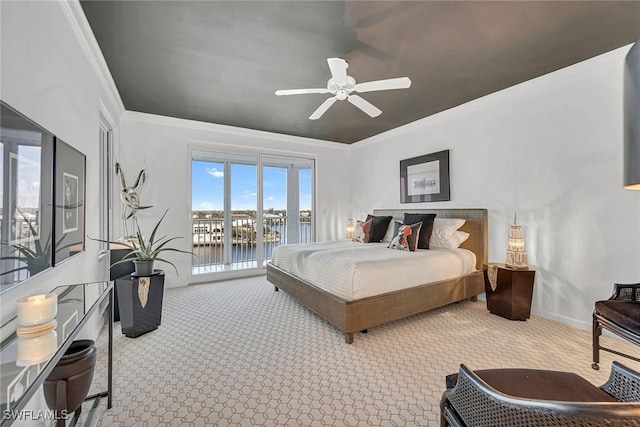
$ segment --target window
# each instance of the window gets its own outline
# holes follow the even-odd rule
[[[104,240],[112,240],[110,235],[111,219],[112,211],[111,207],[112,187],[112,152],[113,148],[112,137],[113,133],[111,127],[105,119],[101,116],[99,123],[99,177],[100,187],[99,210],[99,239]],[[99,242],[99,259],[100,279],[104,280],[108,280],[109,276],[109,245],[104,242]]]
[[[231,270],[254,269],[266,266],[274,247],[286,243],[310,242],[314,240],[313,205],[313,160],[260,154],[256,155],[219,153],[194,150],[192,154],[192,232],[195,257],[193,259],[193,274],[205,274]]]

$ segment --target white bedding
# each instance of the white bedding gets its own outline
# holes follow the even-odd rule
[[[474,253],[465,249],[434,249],[409,252],[386,248],[388,243],[360,243],[345,240],[304,244],[285,245],[274,248],[271,260],[272,264],[344,300],[350,301],[429,283],[450,279],[468,274],[475,271],[476,257]]]

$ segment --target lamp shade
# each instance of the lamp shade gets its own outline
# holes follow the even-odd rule
[[[640,190],[640,40],[632,46],[625,59],[624,82],[624,188],[631,190]]]
[[[525,245],[520,226],[514,224],[510,228],[507,253],[505,265],[509,268],[518,269],[524,269],[528,268],[527,263],[527,253],[525,249]]]
[[[527,253],[525,249],[525,244],[521,228],[516,222],[516,216],[514,213],[514,223],[510,228],[505,266],[508,268],[517,269],[528,269],[527,260]]]
[[[351,239],[353,236],[354,227],[353,220],[352,218],[349,218],[347,224],[346,233],[346,237],[347,239]]]

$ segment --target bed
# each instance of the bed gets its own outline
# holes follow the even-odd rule
[[[355,333],[386,323],[465,299],[475,299],[478,294],[484,292],[483,267],[488,261],[488,222],[486,209],[399,209],[395,210],[374,210],[373,214],[377,216],[389,215],[402,222],[403,213],[435,213],[438,218],[461,218],[467,220],[460,230],[470,234],[469,239],[459,247],[464,251],[454,252],[462,264],[468,264],[465,271],[454,277],[439,280],[441,272],[425,279],[425,283],[417,282],[415,277],[410,278],[415,282],[407,285],[406,264],[401,260],[397,261],[399,267],[396,274],[385,272],[383,280],[375,280],[377,273],[368,276],[362,273],[354,274],[353,285],[341,286],[339,273],[342,268],[348,271],[348,266],[333,265],[329,268],[324,263],[330,259],[323,257],[330,252],[357,252],[356,258],[367,252],[367,261],[373,264],[393,264],[402,251],[387,249],[385,243],[352,243],[347,241],[305,245],[287,245],[280,250],[287,251],[294,247],[299,251],[309,251],[309,258],[314,264],[300,264],[295,260],[288,262],[274,260],[267,265],[267,280],[274,285],[276,291],[281,289],[311,310],[344,332],[346,342],[352,344]],[[431,256],[437,259],[449,256],[445,250],[423,250],[425,256]],[[330,283],[323,283],[314,268],[325,272],[325,281]],[[343,263],[351,264],[359,260],[348,258]],[[389,254],[387,259],[380,258],[382,253]],[[363,245],[358,250],[350,245]],[[402,282],[403,286],[396,286],[395,281]],[[472,254],[470,259],[464,252]]]

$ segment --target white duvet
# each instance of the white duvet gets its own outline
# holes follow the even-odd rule
[[[283,270],[316,286],[344,300],[350,301],[425,284],[459,277],[475,271],[476,258],[474,253],[465,249],[434,249],[409,252],[387,248],[388,243],[360,243],[345,240],[304,244],[295,244],[279,246],[273,249],[271,263]]]

